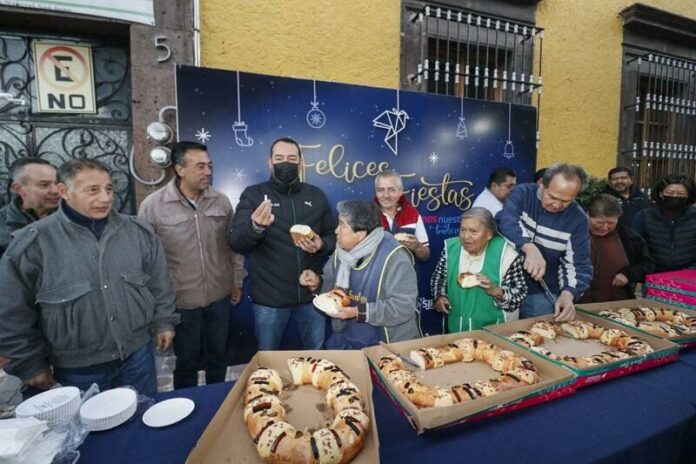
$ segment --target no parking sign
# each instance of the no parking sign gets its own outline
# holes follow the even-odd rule
[[[86,45],[62,44],[39,42],[34,42],[34,57],[38,95],[39,112],[68,113],[96,113],[91,47]]]

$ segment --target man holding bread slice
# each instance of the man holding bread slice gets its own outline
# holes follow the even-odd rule
[[[417,209],[411,204],[403,193],[403,182],[401,176],[395,171],[383,171],[375,177],[375,201],[380,207],[380,219],[383,228],[393,234],[395,239],[408,249],[417,260],[426,262],[430,255],[428,235],[422,218]]]
[[[272,143],[268,163],[271,177],[268,181],[247,187],[242,194],[228,236],[228,241],[234,252],[246,254],[255,322],[255,333],[259,350],[279,350],[289,321],[293,318],[300,333],[304,349],[321,349],[325,338],[325,319],[312,305],[313,294],[299,283],[300,275],[307,269],[320,273],[326,256],[334,251],[336,240],[333,233],[336,223],[326,196],[318,187],[302,182],[300,178],[303,162],[300,148],[297,142],[290,138],[281,138]]]

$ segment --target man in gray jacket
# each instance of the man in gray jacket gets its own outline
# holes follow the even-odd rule
[[[129,384],[143,394],[152,396],[157,392],[152,342],[154,336],[156,348],[163,349],[171,344],[178,317],[175,313],[175,296],[161,243],[149,224],[137,218],[120,214],[112,210],[113,186],[108,167],[95,160],[77,159],[66,162],[59,170],[61,203],[57,213],[17,231],[0,263],[0,354],[10,359],[9,372],[19,377],[28,385],[40,390],[48,389],[56,382],[85,389],[96,382],[102,390]]]
[[[321,279],[313,270],[305,270],[300,277],[300,283],[314,293],[320,286],[323,293],[336,288],[344,290],[351,300],[351,305],[342,308],[337,312],[326,312],[332,318],[332,334],[326,342],[326,349],[358,349],[377,344],[381,341],[394,342],[421,337],[416,307],[417,291],[417,280],[413,262],[413,254],[382,228],[377,205],[371,202],[355,201],[341,201],[337,207],[339,215],[336,231],[337,245],[336,250],[324,267]]]
[[[229,198],[211,188],[212,165],[206,146],[195,142],[181,141],[172,148],[172,162],[176,176],[164,187],[148,196],[141,205],[139,215],[151,223],[162,241],[176,291],[176,305],[182,321],[177,328],[174,349],[177,359],[174,380],[175,388],[197,386],[197,370],[205,369],[207,384],[224,381],[226,372],[226,352],[231,302],[234,306],[241,301],[244,275],[243,256],[234,254],[225,239],[234,214]]]
[[[9,184],[10,202],[0,210],[0,257],[8,246],[13,232],[22,228],[31,223],[49,215],[56,210],[60,198],[57,188],[57,170],[51,163],[43,159],[31,157],[17,159],[9,168]]]

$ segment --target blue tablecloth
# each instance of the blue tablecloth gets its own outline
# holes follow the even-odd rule
[[[409,463],[464,462],[468,464],[500,462],[529,463],[584,463],[595,462],[618,463],[695,463],[696,454],[696,353],[686,352],[680,361],[648,371],[582,389],[571,396],[513,413],[439,432],[431,432],[418,436],[380,390],[376,387],[373,398],[379,433],[381,461],[385,463]],[[158,400],[184,395],[196,402],[196,410],[183,422],[164,429],[149,429],[137,418],[111,431],[92,433],[80,449],[82,457],[79,463],[183,463],[231,387],[229,383],[189,389],[159,395]]]

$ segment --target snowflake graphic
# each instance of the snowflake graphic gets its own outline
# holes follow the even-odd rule
[[[246,176],[245,172],[244,174],[244,169],[241,169],[235,168],[233,174],[233,175],[237,180],[242,181]]]
[[[429,161],[434,165],[439,161],[439,156],[436,152],[432,152],[428,157]]]
[[[205,128],[201,128],[196,132],[195,136],[198,140],[199,142],[205,144],[205,142],[206,144],[211,137],[210,131],[209,133]]]
[[[312,125],[318,126],[322,123],[323,119],[320,113],[314,113],[310,115],[310,119],[312,123]]]

